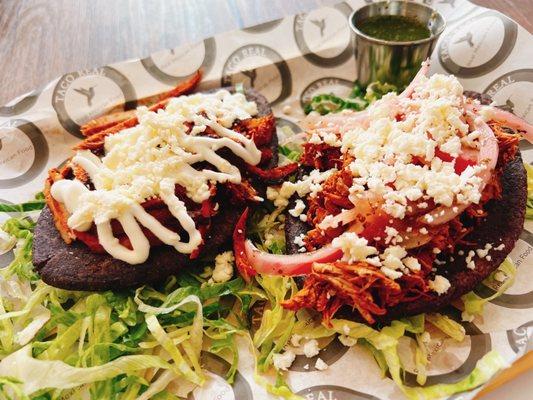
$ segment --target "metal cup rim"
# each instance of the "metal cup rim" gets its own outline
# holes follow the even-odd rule
[[[405,3],[405,1],[401,1],[384,1],[368,4],[352,12],[349,17],[349,25],[356,35],[358,35],[371,42],[378,44],[392,46],[400,46],[424,44],[435,40],[439,37],[446,27],[446,20],[439,11],[425,4],[417,3],[413,3],[419,6],[428,9],[437,14],[442,19],[443,23],[442,25],[436,33],[431,33],[428,38],[410,41],[390,41],[376,38],[368,35],[359,30],[355,25],[354,20],[354,15],[364,7],[369,7],[381,4],[388,4],[397,2],[400,3]]]

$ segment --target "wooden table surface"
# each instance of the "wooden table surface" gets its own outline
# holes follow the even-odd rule
[[[99,66],[131,58],[140,58],[160,49],[171,48],[190,41],[196,41],[220,32],[253,25],[270,20],[316,8],[322,4],[334,3],[334,0],[125,0],[0,0],[0,106],[15,97],[32,90],[67,72]],[[474,0],[475,3],[496,9],[510,16],[532,33],[533,23],[530,17],[533,12],[533,0]]]

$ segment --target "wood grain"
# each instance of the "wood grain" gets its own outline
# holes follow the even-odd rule
[[[309,10],[322,4],[335,3],[336,0],[178,0],[14,0],[0,0],[0,104],[4,104],[15,97],[44,85],[49,81],[67,72],[103,65],[131,58],[139,58],[161,49],[174,47],[187,42],[194,41],[225,31],[244,27]],[[477,4],[498,9],[516,20],[531,32],[533,28],[533,23],[527,16],[533,12],[533,2],[529,0],[474,0]]]

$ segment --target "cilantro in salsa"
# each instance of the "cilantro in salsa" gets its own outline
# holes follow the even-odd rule
[[[358,23],[358,29],[365,34],[374,38],[390,41],[400,42],[420,40],[430,37],[430,30],[423,24],[415,18],[401,15],[377,15],[365,19]]]

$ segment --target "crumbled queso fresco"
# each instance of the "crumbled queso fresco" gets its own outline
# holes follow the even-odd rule
[[[383,199],[381,209],[393,218],[402,220],[414,210],[424,210],[433,202],[436,207],[432,213],[426,213],[423,222],[429,227],[445,214],[445,209],[452,209],[456,214],[472,203],[479,203],[481,197],[482,179],[479,175],[487,168],[483,162],[468,166],[456,173],[454,158],[467,149],[477,155],[480,132],[470,127],[463,118],[463,88],[455,77],[436,74],[418,84],[411,98],[389,93],[366,109],[366,123],[347,124],[344,130],[334,123],[319,123],[310,133],[309,143],[323,143],[340,148],[346,159],[350,159],[349,170],[354,176],[349,192],[349,200],[355,204],[362,199]],[[384,238],[376,237],[376,241],[383,239],[387,247],[382,252],[354,232],[346,232],[333,240],[332,245],[343,250],[343,260],[349,263],[364,261],[376,266],[390,279],[397,279],[404,274],[420,271],[421,266],[418,260],[410,256],[402,245],[404,239],[395,227],[386,226]],[[322,171],[314,170],[297,182],[284,182],[281,186],[268,188],[267,197],[278,207],[286,207],[294,194],[302,198],[315,196],[322,190],[321,185],[335,170]],[[465,257],[468,268],[475,269],[474,256],[490,260],[492,245],[487,244],[484,248],[469,252]],[[430,288],[440,295],[446,293],[451,285],[444,276],[436,274],[429,283]],[[299,199],[288,213],[295,217],[305,216],[305,204]],[[328,214],[318,227],[324,229],[334,220]],[[438,151],[448,153],[453,159],[448,162],[435,155]],[[305,251],[303,237],[297,237],[294,242]],[[421,235],[428,235],[428,230],[425,226],[416,228]],[[414,231],[411,226],[406,232]]]

